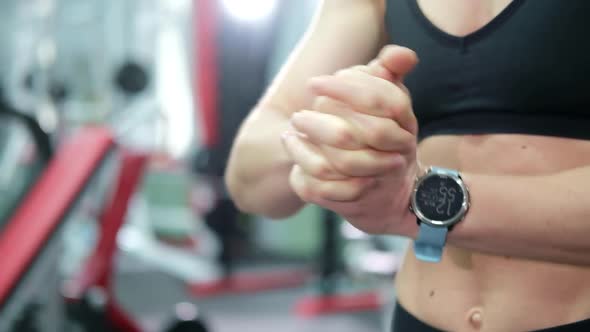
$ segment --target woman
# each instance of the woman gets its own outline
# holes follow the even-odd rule
[[[281,218],[295,212],[306,203],[314,203],[337,212],[356,227],[371,233],[404,235],[415,240],[396,279],[398,302],[394,331],[565,331],[590,330],[590,153],[590,62],[587,58],[590,44],[584,35],[590,3],[585,0],[479,0],[324,0],[308,33],[262,99],[243,124],[234,145],[225,179],[233,198],[243,211]],[[423,217],[437,212],[437,203],[451,202],[446,194],[421,207],[412,197],[428,197],[415,180],[430,177],[429,166],[449,168],[452,175],[440,177],[441,186],[446,178],[467,186],[461,197],[454,222],[433,228]]]

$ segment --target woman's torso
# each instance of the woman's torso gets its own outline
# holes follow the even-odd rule
[[[397,291],[400,302],[411,312],[427,322],[449,331],[467,331],[476,330],[468,319],[475,309],[480,311],[483,322],[483,331],[525,331],[590,318],[590,268],[554,264],[510,257],[487,255],[447,245],[442,263],[436,264],[423,263],[416,260],[411,249],[407,253],[404,265],[397,277]],[[419,146],[419,159],[425,164],[438,165],[475,173],[496,174],[546,174],[590,164],[590,142],[577,140],[541,136],[497,134],[493,135],[437,136],[424,140]]]
[[[425,264],[416,260],[410,247],[396,282],[399,302],[409,311],[430,324],[446,330],[463,331],[522,331],[562,324],[590,317],[590,268],[555,264],[509,257],[501,257],[473,252],[448,245],[443,260],[440,264]],[[587,135],[579,132],[572,138],[559,137],[561,131],[548,131],[552,134],[532,133],[518,133],[518,129],[503,133],[501,127],[482,132],[469,133],[468,127],[456,134],[443,134],[439,132],[422,140],[419,146],[419,158],[425,165],[437,165],[474,173],[497,174],[548,174],[590,164],[590,141],[576,136]],[[485,1],[461,0],[420,0],[419,5],[425,16],[440,29],[456,36],[468,36],[490,22],[510,4],[510,0]],[[565,100],[560,104],[572,103],[568,109],[583,119],[590,108],[571,110],[573,106],[584,106],[584,99],[564,98],[562,93],[553,98]],[[551,85],[543,81],[547,76],[539,73],[536,81],[524,82],[531,86],[526,92],[532,97]],[[475,105],[491,105],[481,101],[491,99],[494,95],[485,95],[489,90],[474,90],[464,97],[465,102],[481,97]],[[532,118],[539,107],[534,99],[528,102],[517,97],[505,103],[526,107]],[[457,102],[441,99],[442,109],[452,115]],[[469,321],[476,311],[481,315],[481,325]],[[547,60],[557,67],[563,61],[570,62],[571,58]],[[461,87],[447,93],[460,98]],[[396,42],[395,34],[403,38],[403,32],[393,32],[392,42]],[[520,72],[512,79],[521,79],[528,74]],[[431,92],[419,91],[417,95],[424,98]],[[420,100],[417,104],[428,105],[434,101]],[[554,113],[557,118],[566,118],[567,114]],[[398,1],[416,1],[412,0],[391,0],[388,4]],[[540,66],[529,69],[548,70]],[[487,31],[488,37],[493,36],[494,31]],[[433,96],[435,102],[444,96]],[[499,89],[501,101],[503,90]],[[571,31],[582,35],[582,31]],[[587,79],[581,83],[588,85]],[[414,98],[414,90],[409,87]],[[501,71],[507,68],[496,68]]]

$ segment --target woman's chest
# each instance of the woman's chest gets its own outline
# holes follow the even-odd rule
[[[513,0],[448,0],[444,1],[436,0],[415,0],[423,14],[430,22],[441,30],[451,35],[458,36],[465,36],[478,30],[490,22],[505,9]]]

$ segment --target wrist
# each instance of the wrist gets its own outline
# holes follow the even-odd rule
[[[417,183],[418,179],[425,175],[428,171],[429,166],[423,165],[417,158],[415,166],[416,166],[415,171],[414,180],[411,186],[408,196],[408,208],[402,222],[402,230],[403,234],[400,235],[413,239],[417,237],[419,230],[419,226],[418,219],[416,215],[411,209],[411,205],[410,201],[414,191],[415,185]]]
[[[402,214],[395,218],[392,222],[393,227],[390,228],[387,234],[406,237],[413,239],[418,235],[419,227],[416,215],[411,211],[410,204],[411,199],[417,179],[427,172],[427,168],[423,167],[418,161],[416,161],[408,174],[407,182],[404,189],[398,197],[404,197],[401,208]]]
[[[419,230],[415,239],[414,246],[416,257],[422,261],[436,263],[441,260],[448,233],[454,226],[462,221],[467,213],[470,204],[469,191],[461,174],[456,170],[438,167],[428,168],[427,174],[418,179],[412,194],[411,203],[412,211],[420,222]]]
[[[419,231],[419,226],[416,215],[408,209],[408,211],[405,216],[401,220],[398,232],[397,231],[395,235],[406,237],[414,240],[417,236]]]

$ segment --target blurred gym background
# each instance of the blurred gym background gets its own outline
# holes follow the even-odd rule
[[[275,221],[238,212],[225,191],[222,176],[233,138],[239,126],[307,28],[319,0],[1,0],[0,5],[0,263],[0,331],[197,331],[201,332],[270,331],[388,331],[394,295],[392,284],[407,241],[400,238],[367,236],[329,212],[311,205],[287,220]]]

